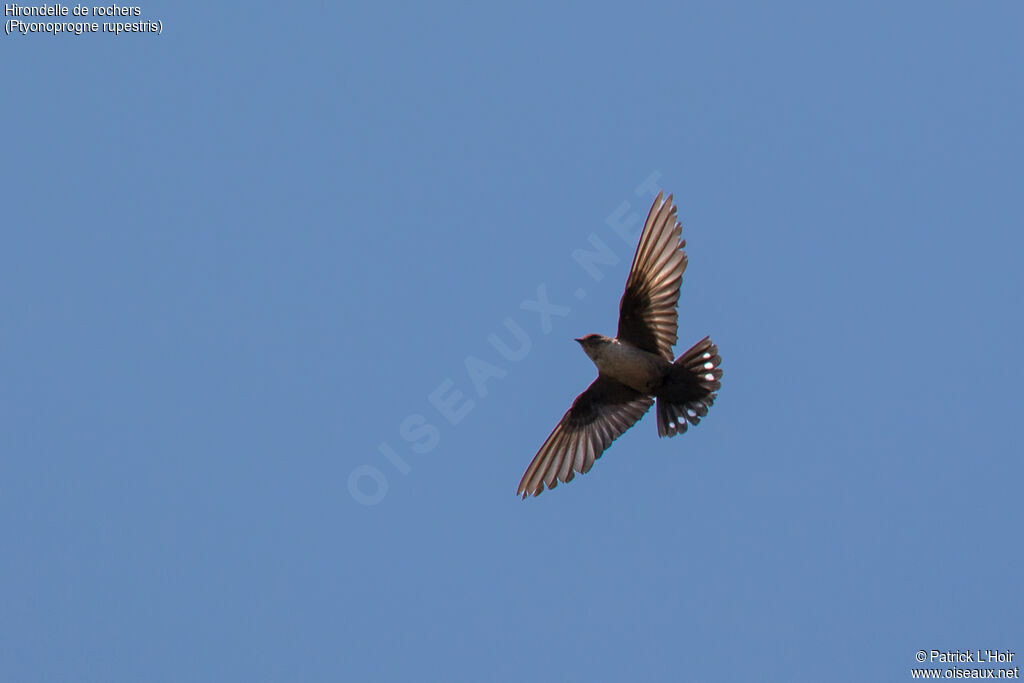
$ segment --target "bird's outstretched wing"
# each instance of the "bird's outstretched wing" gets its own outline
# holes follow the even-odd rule
[[[578,396],[544,443],[527,469],[516,492],[525,499],[527,495],[540,495],[545,487],[554,489],[558,482],[570,482],[577,472],[586,473],[612,442],[639,420],[653,404],[653,398],[644,395],[609,377],[600,376],[582,393]]]
[[[677,306],[682,275],[686,268],[685,240],[680,239],[682,225],[678,222],[672,194],[663,202],[660,192],[652,206],[643,229],[620,304],[620,313],[617,337],[647,351],[661,355],[669,362],[673,361],[672,347],[677,340]]]

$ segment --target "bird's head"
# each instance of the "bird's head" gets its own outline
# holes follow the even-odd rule
[[[599,334],[589,334],[583,337],[575,339],[581,346],[585,352],[591,359],[596,361],[597,357],[608,345],[612,343],[612,339]]]

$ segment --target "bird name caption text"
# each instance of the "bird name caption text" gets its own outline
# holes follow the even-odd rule
[[[58,4],[25,6],[13,3],[4,3],[4,25],[6,34],[27,36],[32,34],[57,35],[79,35],[102,33],[118,35],[147,33],[161,36],[163,29],[162,20],[144,18],[140,6],[101,5],[64,5]],[[89,21],[98,17],[99,21]]]

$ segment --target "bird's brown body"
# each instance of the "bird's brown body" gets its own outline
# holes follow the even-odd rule
[[[645,223],[620,305],[618,332],[614,339],[593,333],[577,340],[599,370],[598,378],[577,398],[539,450],[521,480],[518,491],[524,498],[573,479],[575,472],[586,473],[609,445],[643,416],[657,399],[658,436],[674,436],[699,423],[714,401],[722,374],[717,347],[706,337],[674,361],[672,347],[677,339],[677,305],[682,275],[686,267],[685,241],[680,239],[681,229],[671,195],[663,202],[659,192]]]
[[[654,395],[656,390],[662,386],[672,364],[660,356],[637,347],[629,343],[595,334],[577,340],[597,367],[600,374],[610,377],[635,390],[646,395]]]

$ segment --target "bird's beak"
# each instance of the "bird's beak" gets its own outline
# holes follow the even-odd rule
[[[581,338],[575,338],[574,340],[581,344],[582,344],[583,339]]]

